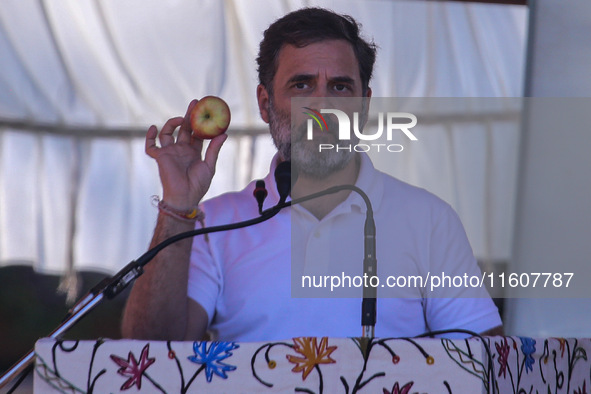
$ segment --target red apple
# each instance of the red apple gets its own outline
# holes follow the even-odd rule
[[[190,116],[191,127],[195,135],[202,139],[211,139],[225,132],[230,124],[231,117],[230,110],[226,102],[220,98],[215,96],[207,96],[199,100],[192,110]]]

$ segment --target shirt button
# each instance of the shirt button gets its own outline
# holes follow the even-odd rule
[[[319,238],[321,237],[321,233],[317,231],[315,233],[314,231],[314,236],[315,238]]]

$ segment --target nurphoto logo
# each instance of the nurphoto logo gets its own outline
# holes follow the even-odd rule
[[[362,126],[366,123],[363,120],[360,128],[360,116],[359,112],[353,112],[353,122],[351,122],[349,115],[342,110],[334,109],[321,109],[318,111],[308,107],[302,107],[307,110],[303,113],[311,117],[307,121],[307,140],[313,140],[313,130],[315,122],[322,131],[329,131],[327,122],[322,114],[331,114],[336,116],[338,124],[338,140],[344,144],[331,144],[323,143],[319,144],[319,152],[327,150],[365,152],[372,150],[394,152],[392,153],[402,152],[404,148],[401,144],[389,143],[359,143],[362,141],[375,141],[382,138],[385,130],[387,142],[391,142],[395,132],[401,132],[411,141],[418,141],[417,137],[409,130],[417,125],[417,118],[414,114],[405,112],[379,112],[377,119],[377,131],[370,133]],[[354,134],[352,137],[351,130]]]

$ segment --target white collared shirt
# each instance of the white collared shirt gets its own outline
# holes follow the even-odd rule
[[[363,275],[363,230],[366,208],[362,198],[354,192],[320,221],[299,205],[285,209],[270,220],[247,228],[209,235],[209,244],[202,235],[194,240],[189,277],[188,295],[202,306],[208,314],[210,330],[221,340],[254,341],[278,340],[301,336],[361,337],[361,287],[348,287],[330,288],[337,280],[332,277],[348,278]],[[361,154],[360,172],[356,185],[367,193],[372,203],[376,222],[377,264],[379,277],[376,332],[376,337],[409,337],[431,330],[458,328],[481,332],[502,324],[497,309],[483,288],[450,287],[429,292],[429,282],[425,289],[417,286],[389,287],[386,283],[389,277],[425,277],[429,275],[468,276],[481,275],[459,218],[450,206],[429,192],[409,185],[376,170],[367,155]],[[253,182],[240,192],[225,194],[203,203],[207,226],[231,223],[258,217],[258,208],[252,193],[254,186]],[[276,157],[265,180],[269,194],[265,204],[265,210],[278,202],[278,197],[273,176],[276,165]],[[302,287],[302,275],[318,279],[331,278],[325,287]]]

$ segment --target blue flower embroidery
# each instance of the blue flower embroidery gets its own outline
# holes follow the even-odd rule
[[[231,351],[239,347],[235,342],[210,342],[208,349],[206,346],[208,342],[204,341],[195,341],[193,345],[193,349],[196,355],[187,357],[190,361],[198,364],[205,365],[206,378],[208,382],[211,382],[214,373],[222,378],[227,379],[226,372],[233,371],[237,367],[220,362],[232,355]]]
[[[526,374],[529,371],[533,371],[533,366],[535,362],[534,358],[532,356],[535,351],[535,346],[536,342],[535,339],[523,337],[519,337],[522,343],[521,350],[525,356]]]

